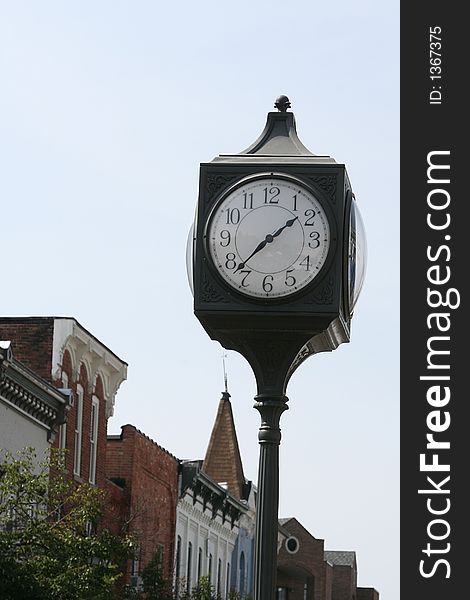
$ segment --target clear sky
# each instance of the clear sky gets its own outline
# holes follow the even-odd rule
[[[383,600],[395,600],[399,595],[399,270],[399,2],[296,1],[174,2],[101,0],[21,2],[0,1],[0,223],[1,243],[0,314],[72,316],[129,364],[128,379],[119,390],[109,432],[119,433],[121,424],[132,423],[179,458],[203,458],[223,387],[222,348],[208,337],[193,314],[185,263],[186,241],[196,205],[199,164],[221,153],[240,152],[257,138],[278,94],[289,95],[300,139],[315,154],[329,154],[347,167],[368,234],[368,275],[355,312],[351,343],[307,360],[293,376],[288,389],[290,410],[282,416],[280,517],[294,516],[330,550],[356,550],[360,585],[378,588]],[[241,356],[229,351],[226,361],[230,391],[246,478],[257,480],[259,414],[252,408],[256,387],[250,368]]]

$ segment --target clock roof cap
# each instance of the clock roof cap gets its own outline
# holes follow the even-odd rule
[[[248,162],[269,163],[290,162],[313,163],[317,164],[322,163],[335,164],[336,162],[332,157],[325,155],[315,155],[301,142],[297,134],[294,114],[286,110],[291,106],[288,97],[283,95],[277,98],[275,105],[280,112],[268,112],[267,121],[264,129],[256,141],[240,153],[234,154],[222,154],[215,158],[212,162],[244,163]]]

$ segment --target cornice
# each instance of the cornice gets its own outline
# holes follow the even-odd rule
[[[203,511],[197,506],[193,505],[192,499],[188,501],[189,500],[183,498],[179,500],[177,507],[177,511],[192,519],[200,524],[206,526],[209,530],[218,534],[219,536],[235,540],[238,534],[238,526],[236,525],[232,526],[228,521],[224,520],[223,523],[219,523],[215,518]],[[221,513],[218,517],[222,518]]]
[[[70,406],[69,396],[61,392],[40,378],[19,362],[14,359],[10,344],[2,343],[0,347],[0,398],[48,429],[48,440],[52,441],[56,432],[57,426],[65,422],[65,415]]]
[[[106,404],[106,413],[108,418],[113,415],[115,396],[121,384],[127,377],[127,364],[123,361],[79,324],[74,318],[55,318],[54,323],[53,355],[52,359],[53,371],[52,375],[54,380],[59,380],[61,376],[61,370],[64,352],[68,351],[72,360],[72,377],[74,381],[78,380],[81,364],[86,367],[89,384],[89,394],[94,391],[98,376],[102,379]]]

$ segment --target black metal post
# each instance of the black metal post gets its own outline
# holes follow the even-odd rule
[[[258,437],[260,446],[256,519],[254,578],[254,600],[275,600],[277,561],[278,523],[279,488],[279,449],[281,434],[279,425],[281,415],[288,407],[286,403],[288,399],[285,395],[280,396],[258,395],[254,406],[261,414],[261,424]]]

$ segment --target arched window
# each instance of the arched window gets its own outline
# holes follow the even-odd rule
[[[60,425],[59,430],[59,448],[64,450],[67,446],[67,421]],[[69,385],[69,379],[67,373],[64,371],[62,371],[61,381],[62,381],[62,389],[68,389]]]
[[[187,562],[187,573],[186,577],[187,581],[187,590],[189,594],[191,590],[191,583],[192,561],[192,543],[190,542],[188,543]]]
[[[90,445],[89,468],[89,482],[92,484],[96,484],[96,474],[97,456],[98,434],[99,412],[99,399],[93,394],[92,400],[90,420]]]
[[[212,554],[209,554],[208,574],[209,583],[213,582],[212,581]]]
[[[226,569],[226,585],[225,596],[228,600],[229,596],[230,588],[230,564],[228,561]]]
[[[175,582],[176,590],[178,590],[179,580],[180,574],[181,552],[181,536],[178,535],[177,538],[176,550],[175,563]]]
[[[240,596],[243,598],[245,594],[245,556],[243,551],[242,551],[240,556],[239,565],[239,588]]]
[[[220,558],[218,559],[217,578],[217,584],[216,588],[217,596],[220,597],[221,591],[221,584],[222,566],[222,562]]]
[[[75,475],[80,476],[81,470],[82,441],[83,417],[83,413],[84,391],[82,385],[77,384],[76,412],[74,439],[74,466],[73,470]]]
[[[195,583],[199,582],[200,578],[202,575],[202,548],[199,547],[198,554],[197,574],[197,582]]]

